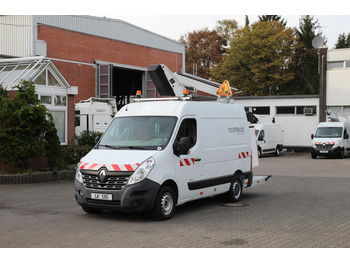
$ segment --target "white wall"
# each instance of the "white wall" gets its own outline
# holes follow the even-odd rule
[[[275,122],[281,124],[281,127],[284,132],[284,146],[297,147],[307,147],[311,146],[311,134],[314,133],[319,122],[319,100],[318,96],[288,96],[284,97],[252,97],[236,98],[235,103],[243,104],[245,107],[268,106],[270,107],[270,115],[264,115],[258,116],[260,123],[270,123],[273,117],[275,117]],[[276,108],[280,106],[316,106],[316,114],[309,116],[302,114],[277,114]]]
[[[342,113],[350,115],[349,109],[350,105],[350,47],[345,49],[337,49],[329,50],[327,54],[328,65],[327,74],[327,107],[340,107],[338,113]],[[343,68],[330,68],[329,64],[333,62],[343,62]]]
[[[17,56],[21,57],[32,56],[33,46],[33,42],[34,26],[32,20],[33,20],[31,15],[19,15],[15,16],[0,15],[0,54],[11,56]]]

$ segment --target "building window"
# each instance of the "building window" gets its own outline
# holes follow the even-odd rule
[[[301,115],[305,114],[306,111],[304,110],[307,109],[312,109],[313,114],[316,114],[316,106],[279,106],[281,107],[276,107],[276,114],[299,114],[297,115],[303,114]],[[310,112],[308,111],[312,112],[310,110],[307,111]]]
[[[54,105],[57,106],[66,106],[66,96],[54,96]]]
[[[65,111],[51,111],[51,110],[49,111],[53,117],[55,126],[57,130],[57,134],[61,143],[65,143],[66,124],[65,117]]]
[[[295,114],[295,107],[293,106],[283,106],[279,107],[276,107],[276,114]]]
[[[346,61],[346,68],[350,68],[350,61]]]
[[[42,104],[44,104],[51,105],[52,103],[52,101],[51,96],[41,96],[41,98],[40,99]]]
[[[344,68],[344,61],[338,61],[334,62],[328,62],[328,69],[335,69]]]
[[[253,114],[264,115],[270,115],[270,108],[269,106],[267,107],[252,107],[252,112]]]
[[[66,143],[66,128],[67,122],[66,124],[67,100],[67,96],[51,95],[44,95],[38,94],[38,97],[42,104],[44,104],[51,114],[53,118],[55,126],[57,130],[57,134],[59,137],[61,143],[64,144]]]
[[[61,85],[53,74],[50,70],[47,69],[43,71],[34,81],[35,84],[49,86],[60,87]]]

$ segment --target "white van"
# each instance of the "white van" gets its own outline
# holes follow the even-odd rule
[[[315,135],[311,135],[312,142],[311,153],[312,158],[315,159],[319,156],[325,156],[336,157],[344,158],[345,155],[350,155],[350,143],[349,138],[350,126],[350,122],[321,122],[318,126]]]
[[[156,101],[135,103],[124,106],[118,113],[102,137],[93,150],[83,157],[77,167],[75,185],[75,197],[78,204],[88,213],[98,212],[102,210],[119,210],[127,212],[141,212],[151,210],[154,217],[163,220],[168,219],[172,216],[176,205],[181,205],[189,201],[225,193],[229,201],[239,201],[242,194],[243,187],[249,187],[257,183],[265,183],[269,177],[253,177],[252,170],[252,157],[250,133],[244,109],[242,105],[227,103],[180,101]]]
[[[264,154],[267,154],[274,153],[275,156],[279,156],[283,149],[283,132],[281,128],[280,124],[272,123],[265,123],[261,124],[254,124],[252,125],[256,130],[258,153],[259,157]]]
[[[79,136],[84,130],[92,131],[97,132],[104,132],[107,128],[113,119],[117,111],[116,103],[114,98],[96,98],[92,97],[88,99],[80,101],[80,102],[75,104],[75,135]]]

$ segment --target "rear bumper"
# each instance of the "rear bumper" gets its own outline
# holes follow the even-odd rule
[[[154,204],[155,199],[160,186],[159,184],[153,181],[146,178],[146,179],[136,184],[127,186],[122,190],[101,190],[85,188],[81,183],[75,180],[75,197],[76,201],[79,205],[101,210],[114,210],[126,212],[142,212],[146,211],[151,210]],[[96,200],[91,198],[91,193],[109,194],[112,195],[112,200]]]

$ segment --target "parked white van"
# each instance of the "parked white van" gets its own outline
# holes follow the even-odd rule
[[[311,155],[314,160],[319,156],[324,156],[337,157],[344,158],[345,155],[350,155],[350,143],[349,138],[350,126],[350,122],[321,122],[318,126],[315,135],[311,135],[312,142]]]
[[[254,124],[252,125],[256,130],[258,153],[259,157],[264,154],[269,154],[274,152],[275,156],[279,156],[283,149],[283,132],[281,128],[280,124],[274,123],[264,123],[262,124]]]
[[[113,119],[117,111],[116,103],[114,98],[96,98],[92,97],[88,99],[80,101],[80,102],[75,104],[75,135],[79,136],[82,132],[86,130],[88,131],[101,132],[103,133],[107,128]]]
[[[154,217],[162,220],[169,219],[173,214],[176,205],[180,205],[189,201],[225,193],[228,200],[234,202],[240,200],[244,187],[249,187],[258,183],[265,183],[269,177],[253,177],[252,168],[252,156],[250,132],[243,105],[227,103],[183,101],[157,101],[155,102],[142,102],[125,105],[118,113],[102,137],[93,150],[83,157],[77,167],[75,185],[75,197],[78,204],[88,213],[100,212],[102,210],[119,210],[127,212],[141,212],[151,210]]]

